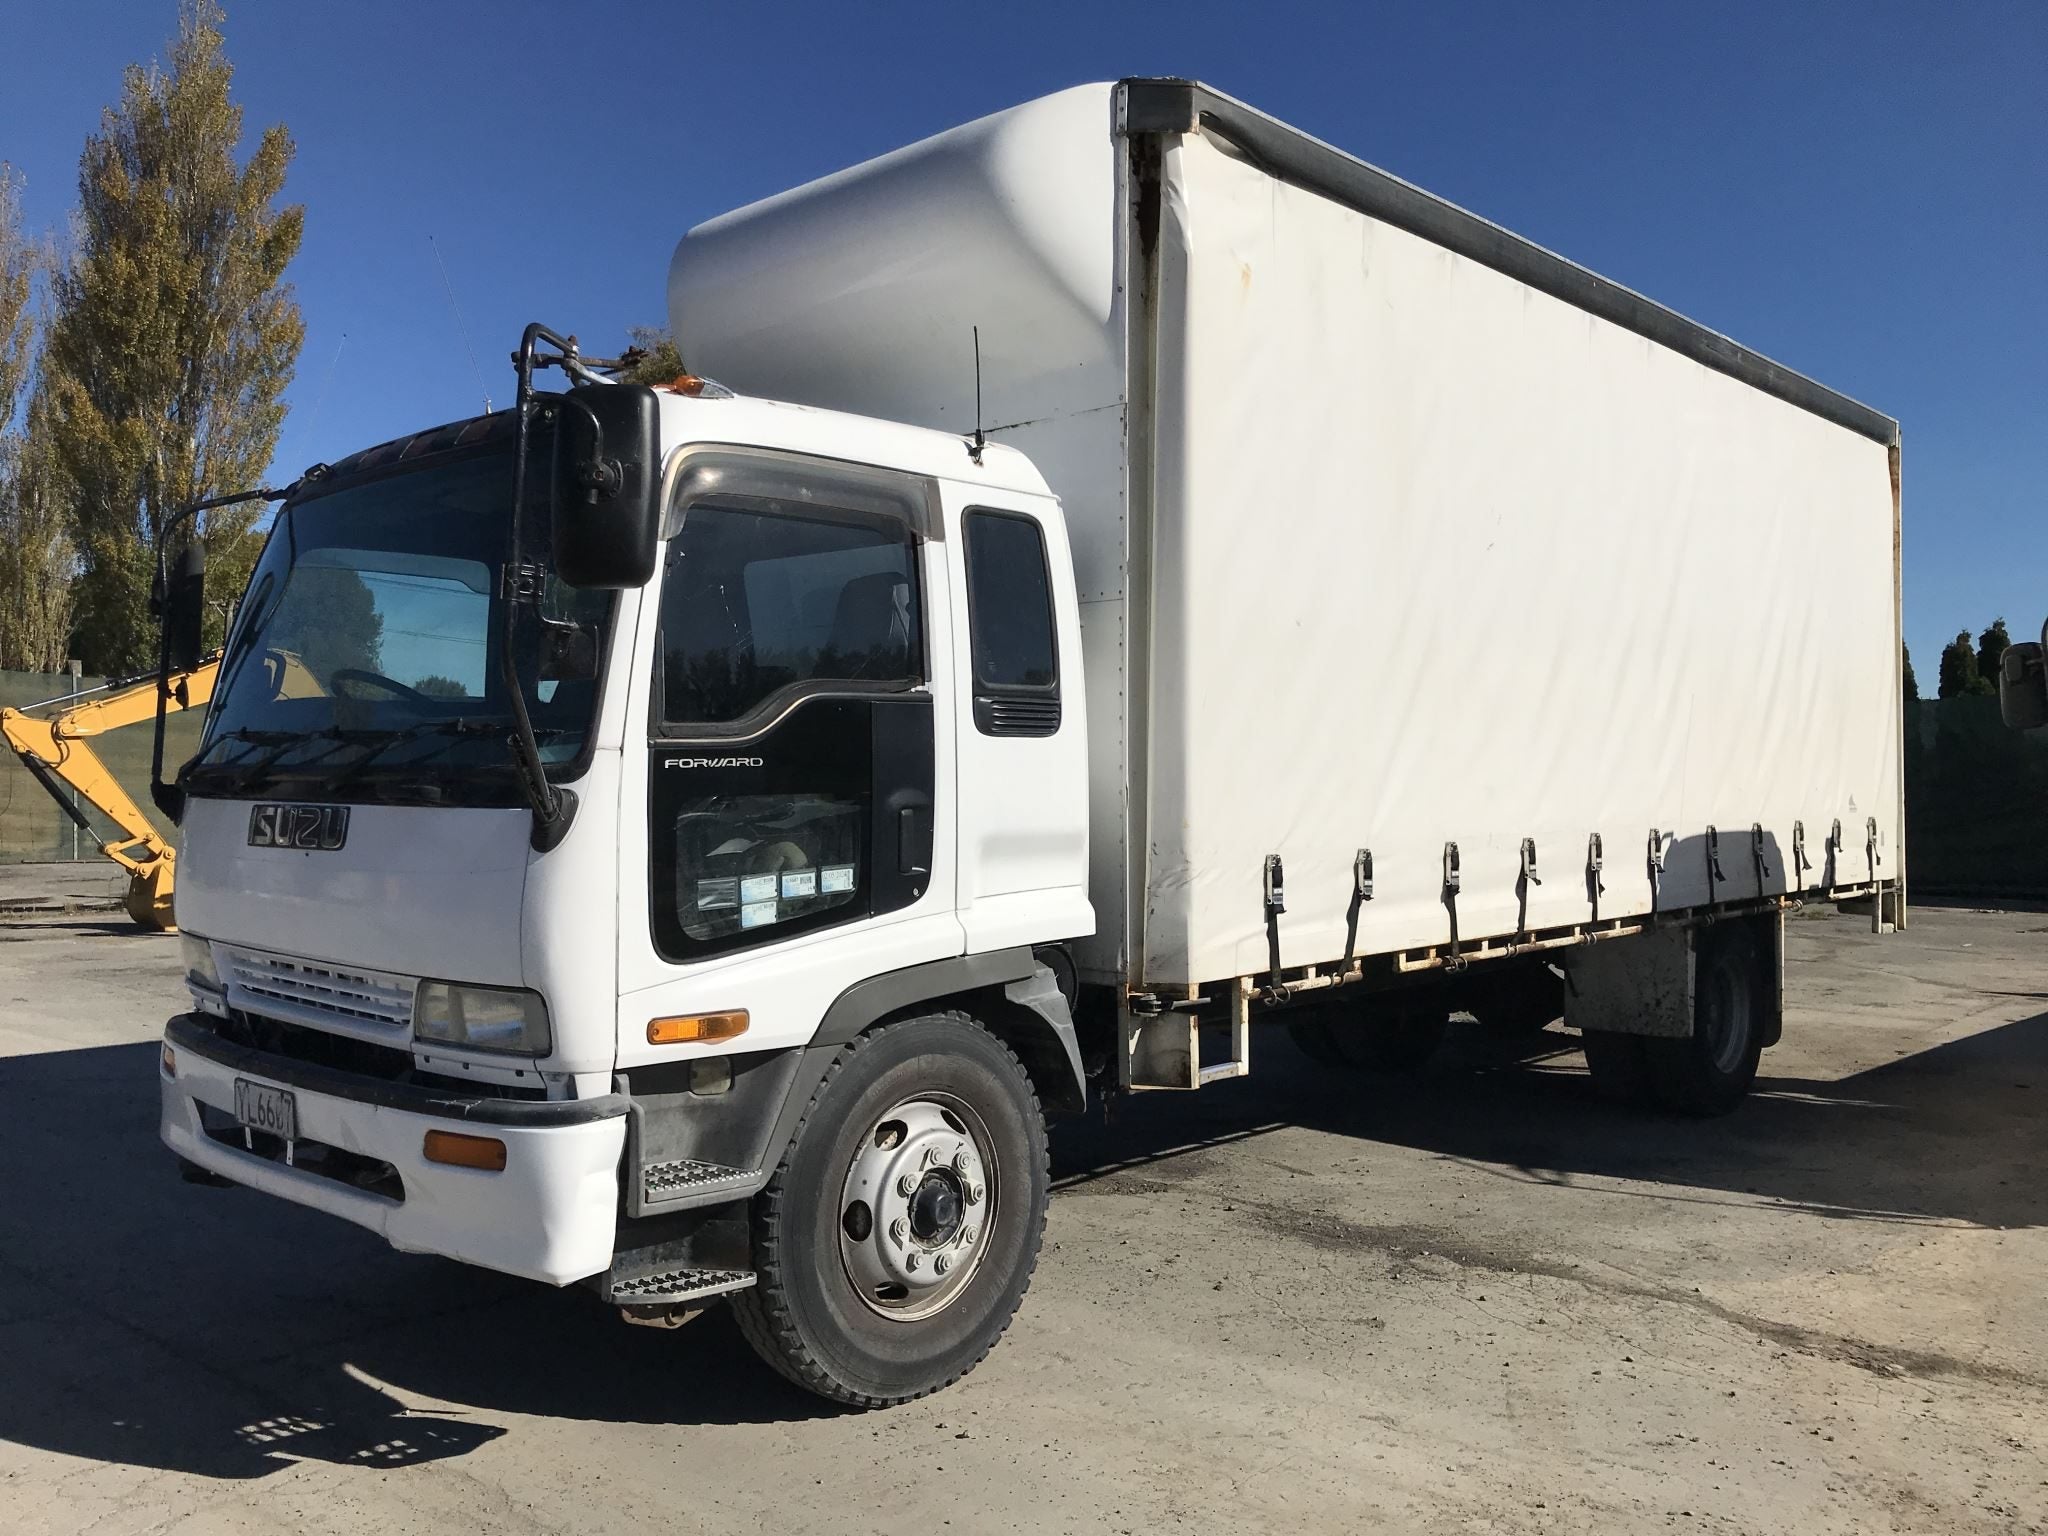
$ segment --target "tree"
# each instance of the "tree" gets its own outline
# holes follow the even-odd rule
[[[154,656],[154,629],[147,612],[154,537],[172,511],[194,498],[257,485],[274,449],[304,329],[284,271],[300,246],[304,209],[277,206],[294,145],[282,125],[264,130],[244,165],[236,165],[243,133],[216,0],[184,0],[168,69],[130,67],[119,106],[107,110],[81,156],[75,250],[55,277],[55,309],[43,362],[55,465],[68,482],[79,559],[77,649],[92,671],[137,671]],[[256,503],[208,513],[203,528],[213,589],[239,591],[259,550]],[[221,619],[214,614],[209,639],[217,642]]]
[[[1916,702],[1919,698],[1918,686],[1910,655],[1910,650],[1902,644],[1903,696],[1907,702]]]
[[[42,671],[56,671],[67,656],[70,635],[73,562],[64,509],[49,459],[46,401],[31,391],[24,425],[16,427],[22,399],[36,375],[37,331],[33,303],[37,280],[48,260],[45,248],[22,231],[18,180],[5,165],[0,165],[0,595],[0,667]]]
[[[2002,658],[2011,643],[2004,619],[1999,616],[1979,637],[1976,659],[1980,678],[1986,685],[1984,692],[1995,694]]]
[[[356,570],[330,565],[304,565],[293,571],[265,638],[266,645],[294,654],[324,687],[337,669],[380,672],[384,620],[370,589]]]
[[[616,375],[620,382],[653,386],[667,383],[688,373],[679,349],[665,327],[645,326],[632,326],[628,332],[632,347],[644,353],[643,358],[632,367]]]
[[[411,685],[416,691],[428,697],[450,699],[465,699],[470,696],[467,686],[460,681],[438,674],[430,674],[419,678]]]
[[[1941,656],[1938,697],[1945,700],[1954,697],[1980,695],[1995,691],[1995,683],[1988,687],[1978,668],[1977,654],[1968,631],[1963,631],[1945,648]]]

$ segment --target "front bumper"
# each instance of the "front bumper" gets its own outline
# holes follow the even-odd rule
[[[606,1270],[612,1261],[628,1100],[618,1093],[587,1100],[542,1101],[473,1097],[354,1076],[224,1041],[197,1015],[179,1015],[168,1021],[164,1041],[175,1054],[175,1075],[160,1072],[162,1140],[180,1157],[240,1184],[345,1218],[381,1234],[400,1251],[432,1253],[560,1286]],[[200,1106],[232,1117],[237,1077],[292,1091],[301,1140],[391,1168],[403,1193],[398,1197],[297,1167],[208,1135]],[[427,1161],[422,1150],[426,1132],[433,1128],[489,1136],[506,1143],[506,1167],[496,1173]]]

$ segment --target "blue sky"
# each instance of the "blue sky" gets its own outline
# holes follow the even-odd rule
[[[1908,639],[1929,693],[1941,643],[2000,614],[2031,639],[2048,602],[2048,4],[1835,3],[1693,6],[1598,4],[952,6],[458,3],[240,4],[230,3],[227,33],[249,128],[283,120],[299,145],[287,195],[308,205],[306,243],[292,273],[309,331],[278,456],[280,473],[482,407],[480,392],[427,239],[437,238],[491,399],[511,393],[506,354],[526,320],[543,319],[599,348],[664,317],[663,275],[676,238],[701,218],[996,108],[1081,80],[1150,73],[1196,76],[1617,279],[1904,421]],[[161,54],[174,25],[174,0],[6,0],[0,29],[17,64],[0,99],[0,156],[26,175],[30,219],[60,228],[72,200],[78,151],[129,61]]]

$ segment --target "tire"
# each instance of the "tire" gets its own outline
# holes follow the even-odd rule
[[[1305,1007],[1287,1020],[1289,1034],[1303,1054],[1320,1065],[1371,1074],[1401,1074],[1419,1070],[1434,1056],[1445,1036],[1448,1016],[1440,1009],[1409,1000],[1397,1006],[1330,1004]]]
[[[1730,923],[1710,928],[1698,939],[1695,963],[1693,1030],[1686,1038],[1649,1038],[1642,1041],[1650,1091],[1657,1102],[1668,1110],[1689,1116],[1708,1117],[1730,1113],[1750,1091],[1758,1068],[1770,1003],[1763,949],[1749,923]]]
[[[864,1408],[892,1407],[954,1383],[981,1361],[1006,1329],[1028,1286],[1040,1251],[1050,1184],[1046,1125],[1032,1082],[1011,1050],[965,1013],[948,1010],[877,1027],[844,1047],[821,1081],[770,1181],[751,1204],[756,1285],[733,1298],[742,1333],[765,1360],[797,1385],[833,1401]],[[892,1209],[907,1229],[891,1243]],[[915,1178],[917,1194],[905,1197],[897,1180]]]
[[[1649,1072],[1644,1049],[1645,1037],[1618,1033],[1587,1031],[1582,1033],[1582,1046],[1590,1078],[1600,1096],[1616,1103],[1634,1105],[1647,1101],[1650,1096]]]
[[[1547,966],[1522,967],[1477,990],[1471,997],[1471,1009],[1487,1033],[1502,1039],[1521,1039],[1541,1032],[1564,1014],[1564,982]]]
[[[1328,1016],[1320,1011],[1300,1010],[1297,1016],[1287,1018],[1286,1026],[1289,1037],[1302,1054],[1315,1064],[1328,1068],[1339,1068],[1346,1065],[1336,1045]]]

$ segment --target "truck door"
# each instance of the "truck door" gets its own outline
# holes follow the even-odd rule
[[[661,959],[687,965],[753,953],[824,930],[846,930],[848,964],[879,925],[931,913],[949,930],[938,942],[957,951],[957,926],[951,924],[950,815],[943,814],[932,677],[948,675],[945,570],[935,547],[926,554],[937,501],[915,478],[756,452],[700,454],[684,476],[669,513],[651,686],[648,797],[652,936]],[[801,970],[823,986],[837,946],[810,944]],[[932,644],[935,576],[938,644]]]
[[[1056,502],[1033,498],[1013,504],[969,499],[949,511],[959,535],[949,541],[957,599],[955,656],[958,696],[959,908],[971,950],[1085,935],[1095,926],[1086,899],[1089,790],[1078,627],[1069,558]]]

